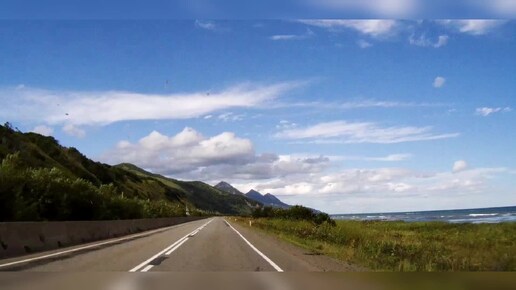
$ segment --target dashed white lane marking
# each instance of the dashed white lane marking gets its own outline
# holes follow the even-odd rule
[[[143,236],[149,235],[160,232],[163,232],[169,229],[186,225],[186,223],[182,223],[184,224],[175,225],[168,227],[149,231],[116,239],[80,247],[54,253],[21,260],[7,263],[3,264],[0,264],[0,268],[2,268],[16,265],[21,264],[42,260],[66,254],[84,250],[110,244],[116,243],[118,242],[136,238]]]
[[[240,236],[249,246],[265,260],[277,271],[279,272],[283,272],[283,271],[280,267],[264,254],[260,251],[253,245],[239,232],[228,222],[225,220],[224,220],[228,226]]]
[[[150,262],[164,254],[169,255],[187,241],[189,237],[193,234],[195,235],[200,229],[202,229],[208,225],[214,219],[212,219],[207,222],[190,233],[181,238],[172,244],[150,258],[146,260],[130,270],[128,271],[131,272],[136,272],[142,269],[141,272],[146,272],[150,270],[153,266],[154,265],[149,265]]]

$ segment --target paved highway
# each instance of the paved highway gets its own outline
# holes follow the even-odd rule
[[[167,228],[121,238],[104,241],[48,252],[6,260],[0,260],[0,271],[75,272],[118,271],[141,272],[163,272],[172,271],[176,272],[215,271],[267,271],[272,272],[295,271],[341,271],[352,270],[350,266],[327,257],[314,255],[261,232],[235,223],[221,217],[215,217],[186,223]]]

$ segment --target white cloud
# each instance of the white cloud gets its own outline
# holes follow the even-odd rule
[[[357,45],[361,48],[368,48],[372,46],[373,45],[369,42],[361,39],[362,40],[358,40],[357,43]]]
[[[236,137],[232,132],[225,132],[210,138],[206,138],[193,129],[187,127],[179,133],[173,136],[167,136],[155,131],[144,137],[134,144],[127,141],[121,141],[116,147],[103,158],[112,163],[127,162],[133,163],[155,172],[167,174],[189,171],[207,166],[218,164],[243,164],[248,160],[254,158],[254,151],[253,146],[250,140]]]
[[[435,134],[431,132],[432,127],[382,127],[374,123],[366,122],[356,122],[334,121],[332,122],[326,122],[303,128],[287,129],[279,132],[274,136],[281,139],[296,140],[310,140],[314,143],[380,143],[384,144],[395,143],[419,141],[433,140],[457,137],[459,133]]]
[[[433,85],[435,88],[439,88],[443,87],[446,81],[446,79],[445,78],[441,76],[437,76],[434,80]]]
[[[0,114],[11,120],[18,120],[43,121],[48,124],[99,125],[104,125],[120,121],[141,120],[186,119],[200,117],[213,112],[231,108],[246,108],[259,106],[271,101],[301,85],[301,83],[290,82],[267,85],[259,85],[247,83],[231,87],[219,92],[208,94],[204,92],[177,94],[144,94],[131,92],[113,91],[84,92],[80,91],[55,91],[29,88],[19,89],[0,89],[0,99],[13,100],[0,106]]]
[[[305,107],[323,109],[331,109],[329,110],[340,109],[347,110],[351,109],[374,108],[402,108],[425,107],[436,107],[449,106],[448,104],[438,103],[426,103],[404,102],[391,101],[371,100],[358,100],[360,101],[337,102],[310,102],[288,103],[277,103],[272,106],[272,108],[278,108]]]
[[[278,124],[277,126],[276,124],[276,129],[282,130],[296,128],[297,126],[297,124],[293,122],[287,121],[289,120],[281,120]]]
[[[501,108],[503,107],[490,108],[492,107],[480,107],[482,108],[477,108],[475,112],[478,115],[486,117],[492,114],[500,112],[509,112],[513,110],[509,107]]]
[[[217,116],[218,119],[224,121],[224,122],[233,121],[233,122],[238,121],[242,121],[244,117],[244,115],[242,114],[235,114],[231,112],[226,112],[228,113],[223,113]]]
[[[481,1],[481,3],[485,5],[489,10],[489,8],[493,11],[501,15],[512,17],[516,16],[516,1],[512,0],[494,0],[490,1]]]
[[[337,11],[352,12],[354,13],[372,15],[390,18],[395,18],[406,17],[418,12],[420,9],[421,4],[419,0],[363,0],[359,1],[351,0],[307,0],[313,7],[327,9],[333,12]]]
[[[443,172],[423,173],[408,169],[396,168],[356,169],[348,169],[331,173],[320,173],[300,178],[289,178],[285,180],[276,179],[253,186],[259,190],[282,195],[292,195],[305,194],[313,196],[318,196],[377,193],[386,196],[395,196],[399,193],[405,192],[409,195],[417,195],[445,191],[460,194],[467,192],[477,192],[483,188],[491,175],[509,172],[504,168],[484,168],[467,170],[464,167],[461,171],[449,172]],[[288,185],[303,183],[304,188],[311,188],[311,191],[303,192],[292,192]]]
[[[234,133],[226,132],[207,138],[191,128],[186,128],[181,132],[172,136],[167,136],[155,131],[142,138],[136,143],[122,141],[112,150],[104,155],[104,161],[110,163],[129,162],[158,173],[194,180],[243,179],[247,180],[268,179],[276,177],[299,174],[307,174],[321,171],[327,167],[330,160],[326,157],[321,156],[315,157],[301,157],[286,155],[266,154],[256,155],[251,140],[236,137]]]
[[[67,124],[62,128],[63,132],[64,132],[69,135],[72,136],[79,138],[83,138],[86,136],[86,132],[82,129],[72,124]]]
[[[467,169],[468,167],[468,165],[466,161],[462,160],[457,160],[459,161],[454,162],[452,170],[454,173],[463,171]]]
[[[217,27],[215,23],[211,21],[196,20],[195,22],[195,26],[200,28],[213,31],[217,30]]]
[[[389,161],[387,162],[396,161],[403,161],[408,159],[412,157],[412,154],[391,154],[384,157],[371,157],[365,158],[365,160],[376,161]]]
[[[357,20],[329,19],[309,19],[305,20],[298,20],[301,22],[308,25],[330,29],[336,31],[344,28],[348,29],[352,29],[361,33],[367,35],[374,37],[378,37],[387,36],[394,33],[398,23],[396,20],[379,19]]]
[[[349,161],[347,160],[356,161],[368,161],[389,162],[393,162],[404,161],[410,159],[414,155],[406,153],[401,153],[403,154],[390,154],[386,156],[377,157],[359,156],[342,156],[338,155],[334,156],[327,156],[333,161]]]
[[[50,127],[45,125],[37,125],[32,131],[32,132],[40,134],[46,136],[50,136],[52,135],[54,131],[53,128]]]
[[[430,47],[439,48],[444,46],[448,43],[449,37],[448,35],[440,35],[437,39],[436,41],[433,41],[425,36],[426,35],[421,35],[420,37],[416,38],[414,34],[409,37],[409,44],[424,47]]]
[[[281,34],[270,36],[269,39],[277,41],[286,40],[302,40],[307,39],[314,36],[314,34],[312,30],[308,29],[307,30],[305,34]]]
[[[455,29],[459,32],[474,35],[482,35],[486,34],[490,32],[496,28],[502,25],[507,22],[505,20],[485,19],[465,19],[461,20],[440,20],[437,22],[445,26],[451,27]]]

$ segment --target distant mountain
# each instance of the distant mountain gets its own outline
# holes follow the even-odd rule
[[[222,181],[220,182],[214,186],[216,188],[222,191],[233,194],[238,195],[244,195],[244,194],[225,181]]]
[[[272,194],[268,193],[264,195],[255,190],[251,190],[245,194],[245,196],[261,203],[265,206],[269,206],[287,209],[291,207],[290,205],[284,203]]]

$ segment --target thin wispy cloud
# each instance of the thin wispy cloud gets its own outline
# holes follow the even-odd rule
[[[212,21],[200,20],[196,20],[195,22],[195,26],[202,29],[214,31],[218,29],[218,26]]]
[[[478,115],[485,117],[489,116],[492,114],[505,112],[504,113],[510,112],[513,110],[509,107],[480,107],[482,108],[478,108],[475,110],[475,114]]]
[[[496,28],[499,27],[507,22],[506,20],[488,19],[463,19],[459,20],[442,20],[436,21],[444,26],[449,27],[459,32],[474,35],[483,35],[488,33],[492,31]]]
[[[359,47],[365,49],[363,48],[368,48],[374,46],[371,43],[362,39],[356,42]]]
[[[375,143],[386,144],[408,142],[425,141],[452,138],[459,136],[459,133],[448,133],[440,134],[432,132],[432,127],[413,127],[409,126],[391,127],[384,127],[372,122],[358,122],[335,121],[331,122],[325,122],[302,128],[289,129],[278,132],[275,136],[276,138],[290,140],[303,140],[311,143],[324,144],[336,144],[340,143],[344,144],[357,143]]]
[[[301,86],[301,82],[286,82],[267,85],[261,85],[246,83],[230,87],[221,91],[208,94],[201,92],[178,94],[147,94],[118,91],[101,91],[93,92],[71,91],[55,91],[29,88],[0,90],[0,98],[12,98],[13,102],[8,102],[0,108],[0,114],[11,120],[25,120],[44,121],[48,124],[105,125],[120,121],[141,120],[185,119],[201,117],[216,111],[234,108],[246,108],[255,107],[277,99],[283,94]],[[69,128],[64,131],[78,136],[77,131]]]
[[[390,35],[394,33],[399,23],[395,20],[378,19],[358,20],[330,19],[307,19],[303,20],[298,21],[307,25],[329,29],[335,31],[346,29],[351,29],[356,31],[362,34],[367,35],[373,37],[382,37]]]
[[[409,38],[409,43],[412,45],[423,47],[428,47],[439,48],[444,46],[448,44],[449,36],[447,35],[442,35],[438,36],[436,40],[433,40],[425,36],[424,34],[418,37],[416,37],[413,33]]]
[[[315,35],[312,30],[308,29],[307,29],[306,33],[302,34],[279,34],[270,36],[269,39],[276,41],[280,41],[297,40],[304,40],[312,37]]]
[[[390,154],[386,156],[375,157],[367,156],[328,156],[332,161],[361,161],[382,162],[395,162],[404,161],[409,159],[413,157],[413,155],[408,153],[401,153],[399,154]]]
[[[444,107],[449,106],[449,104],[439,103],[427,103],[423,102],[419,103],[415,102],[386,101],[382,100],[361,100],[357,101],[339,102],[331,101],[327,102],[323,101],[307,102],[284,103],[278,102],[269,107],[270,108],[300,107],[313,108],[319,109],[340,110],[365,109],[372,108],[404,108],[427,107]]]
[[[365,14],[385,17],[398,18],[412,15],[419,12],[421,8],[421,1],[415,0],[363,0],[359,1],[349,0],[308,0],[308,3],[314,7],[333,11],[350,12],[354,12],[360,14],[367,13]]]

